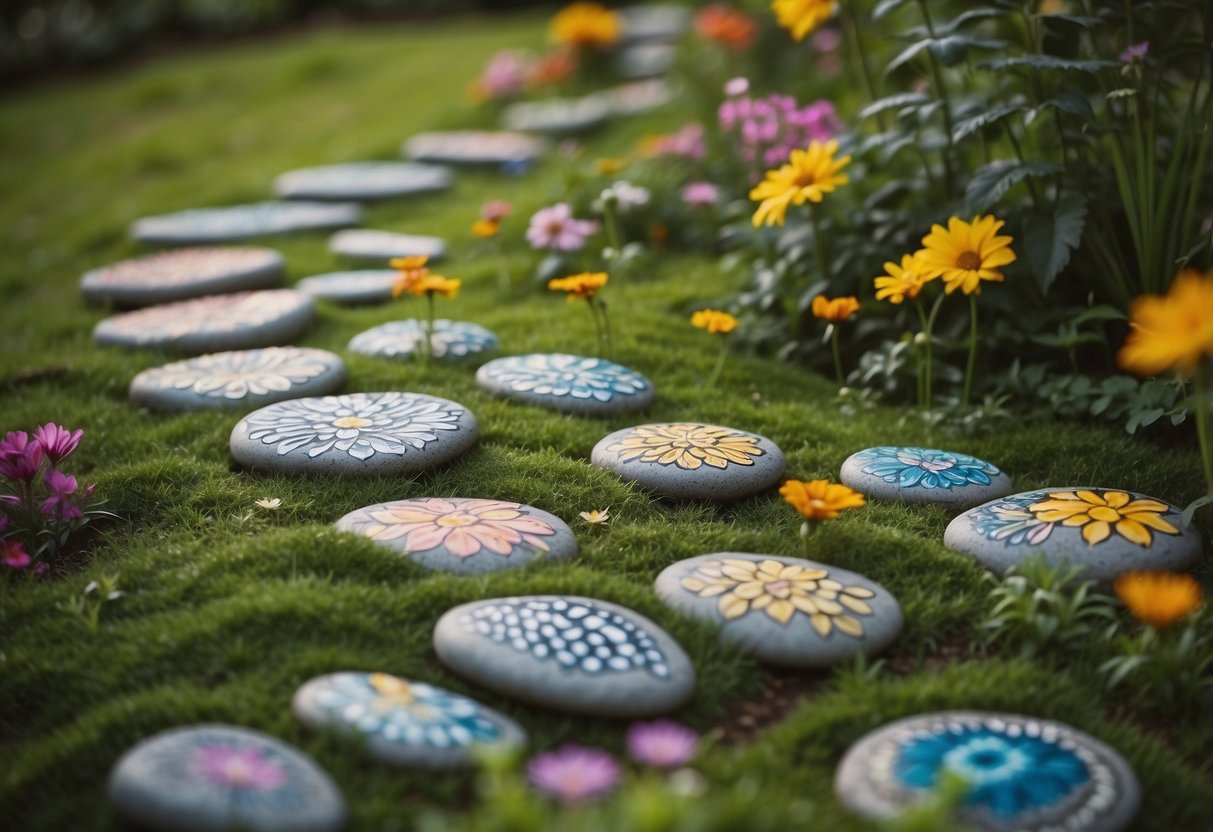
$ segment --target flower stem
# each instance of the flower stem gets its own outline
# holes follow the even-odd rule
[[[829,260],[826,241],[822,233],[818,208],[810,202],[809,207],[809,214],[813,232],[816,253],[821,280],[828,281],[830,276],[828,265]]]
[[[860,71],[870,102],[876,101],[878,97],[867,60],[867,55],[863,42],[860,27],[854,13],[851,2],[840,3],[842,17],[850,39],[854,61]],[[880,113],[876,121],[882,131],[886,128],[885,113]]]
[[[712,372],[706,384],[707,389],[714,388],[718,380],[724,366],[727,354],[727,343],[723,334],[720,338],[721,347]]]
[[[613,345],[612,336],[606,302],[599,299],[595,299],[597,303],[599,312],[601,314],[602,322],[603,339],[605,344],[605,351],[607,358],[612,357],[613,353]]]
[[[1198,366],[1194,375],[1196,403],[1195,411],[1198,440],[1206,482],[1206,487],[1209,494],[1213,494],[1213,450],[1210,446],[1207,399],[1204,367]]]
[[[591,296],[587,300],[588,307],[590,311],[595,331],[595,342],[594,351],[598,351],[603,339],[601,325],[599,318],[595,299]]]
[[[936,93],[941,101],[947,149],[941,153],[948,195],[953,194],[954,178],[952,167],[952,153],[954,149],[952,111],[949,97],[944,84],[939,62],[933,50],[929,49],[927,51]],[[917,0],[923,18],[931,39],[937,38],[926,0]]]
[[[424,341],[424,362],[427,366],[433,354],[433,340],[435,309],[435,305],[433,292],[426,292],[427,306],[427,316]]]
[[[815,529],[816,524],[806,520],[802,525],[800,531],[800,535],[802,543],[802,550],[804,557],[808,558],[810,554],[810,543],[811,537]]]
[[[926,376],[928,368],[926,357],[928,343],[918,345],[917,353],[918,359],[917,386],[917,398],[920,409],[925,408],[927,404],[926,387]],[[928,341],[927,335],[929,324],[926,312],[921,301],[916,298],[914,302],[920,319],[920,332],[923,336],[923,341]]]
[[[508,262],[504,250],[504,245],[500,239],[497,240],[497,259],[499,286],[502,291],[508,291],[512,286],[512,281],[509,273]]]
[[[605,200],[603,207],[604,224],[608,242],[612,255],[609,261],[609,269],[616,277],[618,282],[622,270],[620,266],[622,262],[622,242],[614,200]]]
[[[970,304],[970,326],[969,351],[962,395],[962,406],[966,406],[969,402],[977,348],[977,294],[969,294]]]
[[[940,293],[933,306],[926,325],[926,355],[925,388],[926,399],[925,404],[928,409],[933,405],[933,329],[945,295]]]
[[[834,323],[831,335],[832,351],[836,374],[837,381],[840,388],[844,385],[844,380],[843,371],[840,354],[840,337],[839,333],[840,327],[840,323]]]

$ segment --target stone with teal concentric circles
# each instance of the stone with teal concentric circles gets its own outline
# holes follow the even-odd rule
[[[425,340],[424,323],[414,318],[377,325],[353,337],[347,346],[351,351],[367,355],[398,359],[412,359]],[[433,323],[433,331],[431,335],[432,357],[439,360],[459,360],[479,356],[496,348],[498,340],[494,333],[475,323],[437,318]]]
[[[652,404],[656,394],[653,385],[645,376],[620,364],[600,358],[556,353],[536,353],[502,358],[488,362],[479,368],[476,378],[481,388],[494,395],[562,412],[584,415],[605,416],[645,409]]]
[[[993,464],[972,456],[958,452],[928,448],[897,446],[877,446],[860,451],[845,459],[839,476],[842,483],[872,498],[891,501],[939,504],[955,511],[960,511],[1012,493],[1013,485],[1010,477]]]

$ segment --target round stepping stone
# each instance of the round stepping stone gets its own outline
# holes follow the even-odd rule
[[[727,427],[695,423],[659,423],[631,427],[610,434],[596,444],[591,455],[592,464],[613,472],[623,479],[659,495],[679,499],[735,501],[769,489],[781,482],[785,468],[783,453],[772,441],[762,436]]]
[[[129,307],[142,306],[188,299],[211,294],[272,288],[281,284],[286,262],[282,255],[272,249],[247,247],[216,248],[193,248],[162,252],[123,261],[85,273],[80,282],[81,293],[87,301]]]
[[[655,397],[653,385],[645,376],[624,366],[604,359],[556,353],[538,353],[497,359],[484,364],[477,372],[477,382],[481,388],[494,395],[563,412],[585,415],[605,416],[645,409],[652,404]]]
[[[994,832],[1112,832],[1125,828],[1137,813],[1141,799],[1139,784],[1132,769],[1114,749],[1065,724],[1012,714],[959,711],[924,714],[893,722],[866,735],[845,754],[836,772],[835,791],[841,803],[863,816],[883,819],[895,817],[929,796],[947,773],[968,782],[969,789],[956,818],[966,828]]]
[[[359,305],[383,303],[392,300],[392,291],[401,274],[398,270],[390,269],[341,271],[306,277],[296,283],[293,288],[315,298],[343,305]]]
[[[943,505],[957,511],[969,508],[1009,494],[1013,491],[1012,481],[1005,473],[989,462],[962,453],[917,447],[882,446],[865,449],[848,457],[841,467],[840,478],[842,483],[873,498],[911,503],[930,503]]]
[[[507,165],[533,162],[539,159],[547,149],[546,142],[540,138],[516,132],[464,131],[428,132],[415,135],[403,144],[402,152],[406,157],[420,161],[464,165]]]
[[[361,354],[394,358],[411,358],[425,338],[424,324],[415,318],[384,323],[356,335],[347,345],[350,350]],[[431,341],[434,358],[456,360],[478,355],[496,348],[499,343],[496,335],[475,323],[436,318]]]
[[[952,520],[945,532],[945,546],[974,556],[982,565],[1000,574],[1030,558],[1041,557],[1051,564],[1069,563],[1082,569],[1083,577],[1098,581],[1111,581],[1124,572],[1139,570],[1183,571],[1194,567],[1202,554],[1201,536],[1194,525],[1182,531],[1180,508],[1136,492],[1092,487],[1043,488],[997,499],[967,511]]]
[[[457,402],[427,395],[404,392],[381,392],[294,399],[269,405],[242,418],[231,432],[230,446],[233,457],[245,467],[266,472],[341,475],[412,475],[449,462],[467,451],[476,441],[479,426],[473,414]]]
[[[677,562],[663,570],[655,581],[656,592],[668,606],[683,615],[721,625],[721,639],[739,647],[743,653],[773,664],[803,668],[821,668],[848,661],[858,654],[873,655],[888,646],[902,630],[903,616],[897,600],[880,585],[856,573],[803,559],[728,552],[705,555]]]
[[[326,832],[344,827],[347,811],[341,793],[327,774],[308,756],[275,738],[254,730],[219,724],[210,724],[170,729],[146,739],[127,751],[119,760],[110,775],[106,791],[119,812],[144,828],[177,832],[215,832],[232,829],[245,829],[260,832]]]
[[[378,504],[355,510],[336,521],[336,529],[365,536],[427,568],[460,574],[481,574],[523,567],[535,560],[567,558],[578,554],[578,544],[573,532],[559,517],[530,506],[499,500],[459,498],[421,498]]]
[[[189,353],[200,353],[261,347],[290,342],[305,331],[314,317],[314,302],[308,297],[292,290],[270,290],[264,291],[216,295],[150,307],[113,316],[98,323],[93,332],[94,343],[131,348],[161,349]]]
[[[330,352],[316,349],[292,347],[271,347],[265,349],[216,353],[176,362],[141,372],[132,381],[129,392],[130,400],[137,405],[159,411],[188,411],[261,405],[298,397],[320,395],[336,392],[345,382],[346,370],[341,358]]]
[[[626,43],[633,43],[641,41],[676,41],[686,33],[691,24],[691,11],[683,6],[667,4],[650,4],[622,8],[617,13],[622,21],[622,40]]]
[[[515,722],[463,695],[384,673],[341,672],[317,677],[300,687],[293,699],[293,710],[298,719],[311,727],[333,729],[365,740],[368,753],[383,762],[406,767],[445,769],[473,766],[477,752],[525,747],[527,735]]]
[[[352,229],[338,232],[330,237],[329,248],[334,254],[352,259],[385,263],[391,259],[414,256],[426,256],[432,259],[444,257],[446,250],[445,242],[437,237],[389,232],[380,230]]]
[[[502,124],[509,129],[557,135],[568,135],[585,132],[602,126],[610,115],[610,107],[606,100],[598,96],[593,95],[577,99],[557,99],[529,102],[520,102],[509,105],[502,114]]]
[[[657,109],[671,102],[674,97],[674,89],[664,80],[658,78],[627,83],[610,88],[598,94],[606,103],[612,115],[625,116],[644,114]]]
[[[660,43],[644,43],[621,50],[616,60],[617,71],[621,77],[629,79],[648,79],[666,75],[673,69],[676,60],[677,52],[676,47]]]
[[[668,713],[686,702],[694,692],[695,674],[689,659],[678,643],[652,621],[625,607],[596,599],[559,596],[525,596],[478,601],[452,608],[438,620],[434,633],[434,646],[440,661],[456,673],[502,695],[567,713],[636,718]]]
[[[444,167],[417,163],[399,162],[357,162],[294,170],[280,175],[274,182],[274,193],[278,198],[311,200],[370,201],[440,191],[449,188],[454,180],[450,170]]]
[[[359,224],[362,220],[361,208],[356,204],[290,201],[268,201],[252,204],[191,210],[139,219],[131,227],[131,236],[138,241],[151,244],[174,245],[204,244],[243,240],[263,236],[337,228]]]

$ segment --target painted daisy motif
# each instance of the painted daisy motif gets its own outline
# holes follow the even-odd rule
[[[1049,492],[1048,499],[1034,503],[1027,508],[1041,522],[1058,523],[1068,527],[1080,527],[1083,538],[1091,547],[1109,539],[1114,531],[1121,537],[1144,548],[1151,547],[1153,540],[1151,529],[1164,534],[1178,535],[1181,531],[1161,516],[1171,510],[1167,504],[1157,500],[1141,498],[1135,499],[1127,492],[1115,490],[1096,491],[1088,490]]]
[[[926,448],[885,446],[868,449],[857,454],[864,473],[877,476],[888,483],[895,483],[902,487],[921,487],[927,489],[943,489],[962,488],[969,485],[989,485],[992,477],[1002,473],[994,465],[968,455]]]
[[[425,331],[422,323],[414,319],[386,323],[356,335],[349,343],[349,349],[364,354],[394,357],[399,356],[412,356],[423,342]],[[434,329],[431,342],[434,358],[462,358],[495,348],[498,338],[490,331],[474,323],[437,319],[434,323]]]
[[[669,423],[637,426],[627,435],[607,447],[607,451],[618,453],[620,462],[636,461],[676,466],[685,470],[696,470],[706,465],[724,470],[729,464],[752,466],[754,458],[764,455],[765,451],[758,446],[759,438],[730,428],[690,423]]]
[[[171,363],[159,368],[152,378],[157,387],[166,389],[187,390],[209,397],[236,400],[251,396],[263,396],[278,392],[285,392],[325,373],[329,368],[317,351],[301,348],[284,348],[272,347],[267,349],[223,352]]]
[[[485,552],[508,558],[519,546],[528,545],[546,553],[550,546],[542,538],[555,535],[556,531],[551,525],[526,513],[525,507],[517,503],[480,499],[451,500],[433,498],[371,509],[368,514],[373,522],[362,528],[360,532],[380,542],[402,539],[405,551],[420,552],[442,547],[452,555],[467,558]]]
[[[268,290],[217,295],[153,306],[114,316],[102,322],[109,334],[129,337],[140,343],[195,333],[212,333],[229,332],[239,328],[259,326],[294,312],[306,301],[296,292],[289,290]]]
[[[617,396],[632,396],[649,390],[649,382],[641,375],[621,365],[603,359],[562,354],[536,354],[506,358],[493,363],[493,379],[514,391],[579,399],[592,399],[606,403]]]

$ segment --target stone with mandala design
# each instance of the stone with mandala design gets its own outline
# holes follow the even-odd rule
[[[136,241],[158,245],[187,245],[210,244],[246,240],[259,237],[356,226],[363,220],[360,205],[351,203],[289,201],[267,201],[250,204],[188,210],[140,219],[131,226],[130,235]]]
[[[635,426],[611,433],[596,444],[591,455],[591,462],[650,492],[675,499],[734,501],[771,489],[782,480],[785,469],[784,455],[775,443],[762,436],[728,427],[695,423],[659,423]]]
[[[514,721],[468,697],[433,686],[384,673],[340,672],[313,678],[298,689],[291,704],[297,719],[311,727],[333,729],[363,741],[368,753],[379,760],[399,766],[432,769],[446,769],[472,766],[479,752],[522,748],[527,744],[526,734]]]
[[[993,464],[969,455],[952,451],[916,447],[880,446],[866,449],[850,456],[843,463],[840,474],[842,483],[873,498],[893,501],[940,504],[957,512],[1012,493],[1013,487],[1010,477]]]
[[[419,346],[424,343],[425,331],[423,322],[414,319],[399,320],[378,325],[353,337],[347,346],[351,351],[367,355],[398,359],[412,359]],[[445,319],[435,319],[431,339],[434,360],[459,360],[479,356],[496,348],[499,341],[494,333],[475,323]]]
[[[122,261],[86,273],[80,280],[80,292],[88,302],[123,307],[135,307],[184,300],[212,294],[273,288],[281,285],[286,260],[274,249],[250,247],[199,247],[160,252]]]
[[[246,829],[261,832],[329,832],[343,828],[347,818],[346,804],[336,784],[310,757],[272,736],[245,728],[220,724],[206,724],[169,729],[142,741],[123,754],[110,773],[106,792],[119,813],[142,828],[180,832],[213,832],[217,830]]]
[[[533,507],[509,501],[453,497],[449,498],[422,498],[376,504],[355,510],[336,521],[336,529],[365,536],[427,568],[460,574],[480,574],[522,567],[539,559],[562,559],[577,555],[578,545],[574,533],[559,517]]]
[[[230,440],[231,455],[243,466],[265,472],[340,475],[415,474],[454,460],[475,445],[478,433],[477,419],[466,407],[450,400],[408,392],[379,392],[293,399],[272,404],[246,415],[233,429]]]
[[[652,383],[643,375],[622,365],[601,358],[555,353],[537,353],[496,359],[481,366],[476,375],[478,386],[494,395],[562,412],[594,416],[605,416],[645,409],[654,402],[655,392]]]
[[[1129,826],[1140,807],[1141,790],[1133,770],[1113,748],[1065,724],[1014,714],[958,711],[923,714],[890,723],[864,736],[844,755],[835,775],[835,792],[842,803],[859,814],[876,819],[893,819],[929,796],[945,777],[958,778],[968,785],[955,821],[966,829],[995,832],[1115,832]]]
[[[681,614],[721,626],[721,640],[735,645],[744,653],[768,663],[791,667],[812,668],[827,667],[853,659],[856,655],[874,655],[889,645],[901,631],[904,619],[898,601],[883,587],[859,574],[803,559],[756,554],[727,552],[700,556],[676,562],[661,572],[655,582],[656,593],[667,605]]]
[[[679,644],[653,621],[625,607],[598,599],[570,596],[522,596],[478,601],[455,607],[442,616],[434,629],[433,644],[440,661],[454,672],[503,696],[569,713],[628,718],[648,717],[670,712],[685,703],[695,690],[695,673],[689,658]]]
[[[1163,501],[1136,492],[1096,487],[1047,488],[1011,495],[968,510],[951,521],[945,533],[945,544],[950,548],[973,556],[984,566],[1000,574],[1030,558],[1042,557],[1051,564],[1069,563],[1080,568],[1085,578],[1108,583],[1124,572],[1144,570],[1186,571],[1198,564],[1203,548],[1201,535],[1194,525],[1183,529],[1180,509]]]

